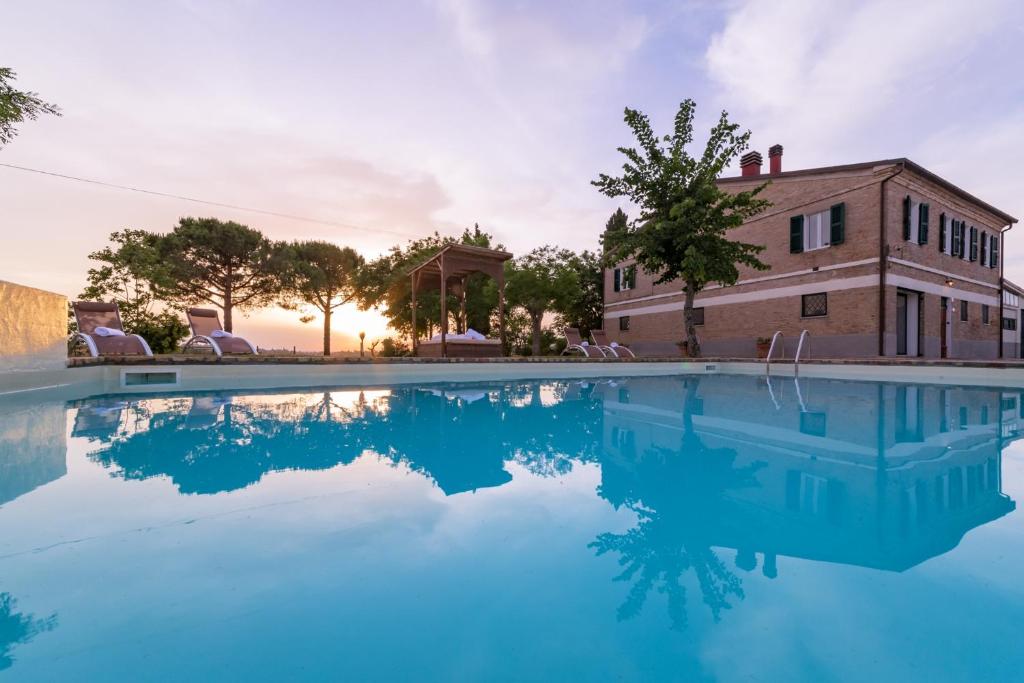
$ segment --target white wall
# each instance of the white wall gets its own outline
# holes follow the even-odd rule
[[[0,373],[46,370],[64,368],[67,355],[67,298],[61,295],[0,280]]]

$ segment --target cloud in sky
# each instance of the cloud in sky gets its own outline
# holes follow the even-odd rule
[[[453,234],[477,221],[516,253],[544,243],[592,249],[613,205],[589,185],[597,173],[621,166],[615,147],[630,140],[621,113],[626,104],[650,112],[657,126],[666,127],[680,99],[693,96],[700,105],[698,125],[709,126],[721,107],[754,133],[754,148],[785,144],[787,168],[907,155],[1014,215],[1024,214],[1016,189],[1014,161],[1023,155],[1022,82],[1015,70],[1024,9],[1003,0],[963,2],[677,2],[597,0],[582,7],[572,3],[423,0],[417,3],[129,2],[110,0],[82,3],[41,0],[9,7],[0,28],[4,57],[25,85],[63,106],[65,117],[33,122],[0,155],[0,160],[119,183],[361,226],[348,229],[215,209],[0,170],[1,277],[74,295],[81,289],[89,252],[101,247],[110,231],[130,226],[166,231],[183,215],[211,214],[256,225],[277,239],[330,238],[373,256],[402,238],[378,230],[421,235],[434,229]],[[251,318],[271,344],[290,344],[296,327],[287,314],[267,313]],[[1007,256],[1024,281],[1024,228],[1012,231]],[[315,349],[318,332],[306,325],[301,333]]]

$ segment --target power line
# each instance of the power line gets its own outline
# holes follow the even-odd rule
[[[106,182],[6,163],[0,163],[2,167],[100,186],[108,188],[128,191],[219,207],[312,223],[332,226],[347,229],[390,234],[402,237],[417,238],[422,236],[410,233],[380,228],[370,228],[354,224],[320,219],[221,202],[202,199],[164,192]]]

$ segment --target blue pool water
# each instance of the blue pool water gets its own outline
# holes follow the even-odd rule
[[[123,397],[10,407],[0,410],[0,681],[340,680],[353,681],[1014,681],[1024,677],[1024,523],[1015,503],[1024,493],[1022,391],[832,381],[708,376],[328,390]]]

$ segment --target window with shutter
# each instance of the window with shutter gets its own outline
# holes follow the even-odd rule
[[[946,243],[947,234],[946,225],[946,214],[941,212],[939,220],[939,230],[938,245],[939,251],[945,253],[949,251]]]
[[[621,269],[616,268],[614,271],[614,278],[613,291],[617,292],[621,291],[621,277],[622,273]]]
[[[983,266],[987,266],[988,262],[987,258],[988,254],[988,233],[982,230],[980,238],[980,256],[979,261]]]
[[[843,243],[845,235],[845,204],[841,203],[832,206],[830,210],[830,236],[829,243],[835,245]]]
[[[622,289],[629,290],[635,289],[636,283],[636,265],[631,265],[626,268],[624,272]]]
[[[990,242],[989,268],[999,268],[999,259],[1000,239],[999,235],[993,235]]]
[[[790,220],[790,253],[802,253],[804,240],[803,233],[804,218],[802,214],[797,216],[792,216]]]
[[[973,262],[978,259],[978,232],[977,227],[971,226],[969,232],[970,243],[969,252],[969,261]]]
[[[903,201],[903,238],[906,240],[910,240],[911,234],[911,198],[908,194]]]
[[[918,244],[927,244],[929,231],[929,205],[923,203],[919,205],[918,218]]]

